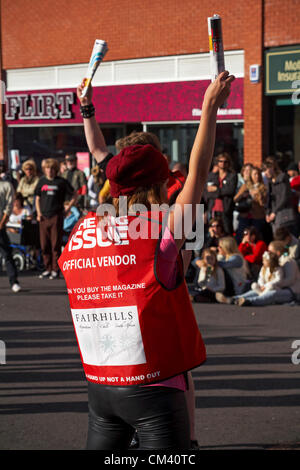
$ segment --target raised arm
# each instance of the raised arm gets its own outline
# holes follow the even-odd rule
[[[230,93],[230,86],[235,77],[230,75],[226,70],[220,74],[216,80],[209,85],[205,93],[202,109],[201,119],[192,149],[190,158],[188,175],[183,188],[176,200],[174,211],[170,213],[169,222],[170,231],[175,235],[175,240],[178,250],[181,248],[185,240],[187,232],[192,230],[196,215],[197,204],[200,204],[201,198],[207,178],[213,155],[215,141],[217,109],[224,103]],[[190,227],[184,226],[184,219],[188,217]],[[176,234],[182,233],[182,237],[177,238]]]
[[[102,132],[96,120],[95,116],[88,118],[83,118],[85,136],[89,150],[99,164],[107,156],[109,152],[108,152],[105,140]],[[82,90],[84,86],[84,81],[77,88],[77,95],[81,106],[89,106],[92,102],[92,89],[91,84],[88,90],[87,94],[84,98],[80,98]]]

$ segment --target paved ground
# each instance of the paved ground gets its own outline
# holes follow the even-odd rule
[[[208,360],[204,365],[193,372],[196,391],[196,429],[197,437],[203,449],[233,449],[292,448],[300,442],[300,366],[292,363],[292,343],[300,338],[300,306],[280,306],[260,308],[196,304],[194,308],[207,348]],[[87,424],[87,388],[74,336],[63,279],[42,281],[34,273],[24,274],[21,278],[23,292],[13,295],[8,288],[7,280],[0,272],[0,339],[6,347],[6,363],[0,365],[0,449],[25,450],[84,449]]]

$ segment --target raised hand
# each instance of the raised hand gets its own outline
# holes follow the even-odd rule
[[[81,95],[84,88],[85,82],[85,80],[83,80],[81,84],[77,87],[77,96],[82,106],[89,105],[92,101],[92,87],[90,84],[89,86],[86,94],[84,98],[81,98]]]

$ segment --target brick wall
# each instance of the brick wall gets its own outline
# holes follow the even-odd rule
[[[264,40],[265,47],[275,47],[283,45],[300,44],[300,39],[299,18],[300,0],[265,0],[265,5],[264,10],[265,20],[264,31],[265,29]]]
[[[106,60],[112,60],[202,52],[208,51],[207,23],[206,18],[214,13],[219,13],[223,19],[225,49],[239,49],[242,44],[241,37],[245,31],[246,23],[241,2],[236,0],[225,1],[215,0],[213,7],[210,0],[151,0],[151,3],[138,0],[111,0],[107,3],[100,0],[86,0],[82,2],[71,0],[2,0],[3,46],[3,68],[16,68],[53,65],[86,62],[89,58],[91,47],[96,37],[103,38],[109,43],[110,50]]]

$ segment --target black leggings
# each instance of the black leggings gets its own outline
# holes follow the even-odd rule
[[[140,449],[151,449],[186,450],[190,448],[190,430],[185,395],[181,390],[160,386],[138,386],[122,387],[101,385],[88,382],[89,412],[89,422],[87,442],[87,450],[123,450],[128,448],[136,428],[139,437]]]

